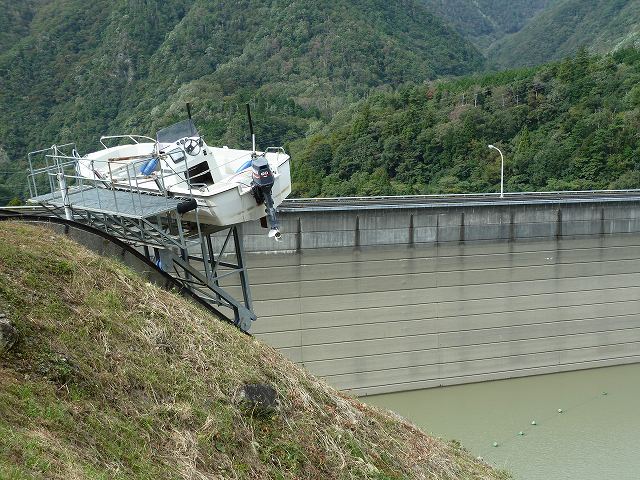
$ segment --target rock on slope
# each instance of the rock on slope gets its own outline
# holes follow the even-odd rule
[[[506,476],[471,458],[456,442],[447,443],[428,437],[410,424],[338,392],[289,362],[274,350],[245,335],[182,298],[152,286],[116,262],[98,256],[69,241],[42,228],[16,223],[0,224],[0,310],[12,319],[19,337],[14,346],[0,357],[0,478],[99,479],[138,478],[142,479],[285,478],[298,479],[369,478],[498,479]],[[252,408],[240,399],[244,384],[271,384],[277,393],[276,411]]]

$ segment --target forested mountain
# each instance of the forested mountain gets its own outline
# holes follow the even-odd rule
[[[127,132],[147,134],[184,117],[184,103],[193,103],[196,122],[208,142],[239,146],[248,141],[242,104],[252,102],[260,146],[289,144],[293,147],[297,194],[306,195],[480,191],[496,187],[496,165],[487,163],[486,141],[501,142],[511,156],[509,187],[513,189],[577,188],[634,185],[637,138],[628,133],[637,119],[636,90],[638,63],[634,51],[622,48],[638,42],[640,2],[629,0],[421,0],[336,0],[329,2],[270,0],[213,1],[209,0],[0,0],[0,147],[0,205],[19,193],[24,196],[26,151],[55,143],[77,140],[81,153],[97,147],[98,135]],[[504,73],[433,82],[436,78],[474,73],[488,66],[533,65],[574,54],[583,45],[590,51],[621,51],[613,56],[591,57],[585,51],[569,62]],[[610,129],[616,124],[625,132],[622,141]],[[477,49],[487,52],[487,63]]]
[[[488,50],[494,42],[507,34],[511,34],[517,32],[524,27],[531,18],[557,0],[423,0],[427,6],[439,16],[450,24],[462,35],[470,40],[482,51]]]
[[[99,134],[130,132],[145,134],[184,116],[184,102],[192,101],[196,120],[208,142],[235,145],[246,139],[245,120],[239,107],[246,101],[253,102],[259,138],[262,145],[279,144],[304,135],[311,123],[325,119],[377,87],[392,88],[408,81],[419,83],[443,75],[458,75],[478,69],[484,60],[474,47],[436,17],[418,0],[336,0],[328,3],[309,0],[245,0],[230,2],[201,0],[0,0],[4,15],[0,24],[0,205],[24,187],[23,158],[29,149],[75,140],[83,153],[96,145]]]
[[[3,52],[10,48],[13,43],[17,41],[22,37],[28,34],[29,30],[29,25],[33,17],[36,0],[25,0],[16,2],[15,0],[0,0],[0,11],[3,13],[0,16],[0,52]]]
[[[581,47],[585,47],[594,52],[606,53],[614,49],[632,45],[640,45],[640,2],[636,0],[554,0],[549,6],[533,18],[518,32],[505,37],[491,47],[487,54],[491,66],[498,68],[539,64],[553,60],[558,60],[573,54]]]
[[[614,54],[600,57],[581,50],[576,57],[545,66],[403,88],[393,92],[378,93],[338,114],[328,126],[306,139],[290,145],[294,160],[295,194],[302,196],[326,196],[499,192],[500,158],[496,152],[487,148],[488,144],[497,144],[505,154],[506,191],[563,190],[614,188],[640,188],[640,49],[621,49]]]
[[[494,69],[500,69],[540,64],[574,55],[581,46],[598,53],[606,53],[618,48],[640,44],[640,2],[634,0],[423,0],[426,6],[479,48],[487,58],[487,66]]]

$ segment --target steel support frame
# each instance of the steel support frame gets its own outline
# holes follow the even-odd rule
[[[213,250],[210,234],[204,234],[200,237],[199,252],[200,256],[188,255],[172,255],[173,270],[170,274],[183,283],[185,287],[197,293],[199,297],[213,305],[228,307],[234,311],[234,321],[239,328],[247,332],[256,317],[253,311],[248,273],[244,260],[244,249],[242,243],[242,225],[234,225],[226,229],[227,234],[223,245],[217,252]],[[242,294],[242,300],[237,299],[221,286],[219,281],[233,275],[238,275]],[[204,272],[194,267],[191,260],[201,262],[204,268]],[[231,253],[227,249],[232,238],[235,252]],[[231,261],[226,257],[235,257],[235,263]],[[224,267],[226,271],[221,271],[219,267]]]
[[[94,227],[140,249],[151,260],[158,260],[163,250],[171,256],[171,265],[163,265],[163,270],[170,275],[182,285],[210,305],[226,307],[234,312],[234,324],[247,333],[256,317],[253,311],[249,280],[245,262],[242,238],[242,225],[234,225],[221,230],[227,232],[222,248],[215,252],[210,233],[203,233],[198,225],[194,232],[192,239],[188,239],[181,216],[176,212],[160,217],[155,217],[155,221],[150,218],[130,218],[114,213],[91,211],[77,208],[71,205],[74,221]],[[221,279],[237,274],[243,298],[237,299],[220,285]],[[63,208],[50,205],[41,205],[48,210],[49,214],[64,218],[65,213]],[[203,263],[204,273],[196,267],[197,263]],[[227,251],[232,241],[235,252]]]

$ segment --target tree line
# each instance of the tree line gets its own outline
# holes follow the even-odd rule
[[[392,92],[377,93],[341,112],[327,125],[304,139],[290,144],[294,160],[294,194],[298,196],[335,196],[498,192],[500,180],[500,160],[497,153],[486,148],[490,143],[499,146],[506,155],[505,180],[507,191],[535,191],[640,188],[640,50],[627,48],[605,56],[590,55],[584,48],[574,57],[544,66],[402,87]],[[481,92],[480,98],[473,95],[462,105],[462,93]],[[511,101],[503,103],[503,95],[510,95]],[[514,92],[523,96],[514,102]]]

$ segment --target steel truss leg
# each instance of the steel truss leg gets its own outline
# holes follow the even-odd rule
[[[242,236],[242,225],[237,225],[231,228],[233,229],[234,244],[237,260],[238,268],[245,306],[248,310],[253,311],[252,300],[248,275],[248,272],[244,262],[244,250]]]
[[[248,331],[256,316],[253,312],[251,293],[247,269],[245,263],[241,224],[226,228],[226,235],[218,253],[214,249],[210,234],[204,234],[200,233],[197,241],[191,244],[191,252],[185,248],[181,248],[170,254],[173,266],[172,276],[181,281],[183,285],[209,303],[227,307],[234,311],[234,323],[244,331]],[[238,275],[242,294],[241,299],[235,298],[221,286],[220,280],[231,275]],[[225,258],[227,254],[231,255],[227,250],[232,240],[235,251],[235,263]],[[194,266],[194,261],[199,267]]]

